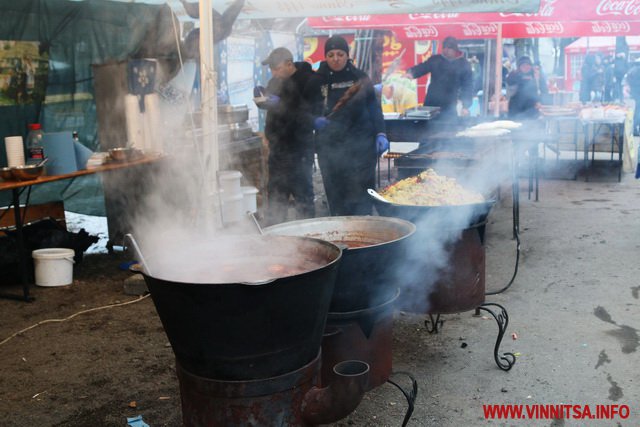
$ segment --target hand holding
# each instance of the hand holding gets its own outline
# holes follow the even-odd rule
[[[377,135],[376,140],[377,153],[379,157],[382,153],[383,153],[388,150],[390,145],[388,140],[385,134],[381,133]]]
[[[255,86],[253,90],[253,96],[256,98],[258,98],[266,95],[266,90],[264,86],[258,85],[259,86]]]
[[[275,95],[267,95],[267,99],[265,102],[266,107],[269,108],[274,108],[278,106],[280,102],[280,97],[279,97]]]
[[[320,116],[314,119],[314,129],[319,130],[321,130],[325,128],[330,124],[330,120],[323,116]]]
[[[412,72],[409,70],[404,70],[401,75],[403,78],[412,79],[414,78]]]

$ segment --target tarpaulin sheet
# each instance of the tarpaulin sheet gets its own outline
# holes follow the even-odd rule
[[[70,1],[63,0],[0,0],[0,84],[0,157],[0,165],[6,165],[4,137],[14,135],[26,136],[29,123],[42,123],[45,132],[78,131],[82,143],[93,150],[98,148],[92,65],[106,62],[146,56],[159,57],[170,55],[175,52],[170,8],[162,5],[136,4],[102,0]],[[56,200],[64,200],[66,208],[80,213],[104,215],[104,205],[99,177],[83,177],[78,179],[34,186],[30,202],[41,203]],[[10,199],[10,192],[4,192],[0,197],[0,204],[7,205]]]

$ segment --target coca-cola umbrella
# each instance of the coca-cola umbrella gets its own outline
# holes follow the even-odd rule
[[[392,29],[399,39],[418,40],[429,39],[440,40],[447,36],[453,36],[460,39],[497,39],[496,60],[502,58],[502,38],[561,37],[588,36],[621,36],[638,34],[640,30],[640,0],[541,0],[539,10],[535,13],[513,13],[509,12],[489,13],[414,13],[410,14],[341,16],[309,18],[308,22],[311,27],[326,29],[347,28]],[[495,82],[496,86],[501,86],[502,77],[498,66]]]
[[[450,35],[462,38],[487,38],[498,35],[499,24],[502,24],[502,36],[509,38],[534,37],[559,37],[636,34],[633,30],[638,28],[640,21],[640,0],[541,0],[539,10],[535,13],[512,13],[508,12],[490,13],[421,13],[381,15],[333,16],[309,18],[308,22],[311,27],[327,29],[343,28],[394,29],[400,37],[409,32],[409,38],[415,38],[418,32],[425,36],[438,39]]]

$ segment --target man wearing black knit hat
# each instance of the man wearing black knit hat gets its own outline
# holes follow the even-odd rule
[[[389,143],[386,137],[382,110],[370,79],[364,72],[356,68],[349,58],[349,46],[345,39],[339,36],[331,36],[325,44],[325,60],[320,65],[318,70],[310,79],[305,90],[304,98],[308,101],[316,135],[315,140],[319,163],[331,215],[370,215],[372,211],[372,201],[367,193],[367,188],[373,188],[375,184],[375,170],[377,157],[388,149]]]
[[[408,69],[404,74],[410,78],[417,78],[430,73],[430,81],[424,102],[424,106],[433,106],[440,107],[440,116],[444,119],[449,119],[457,117],[457,101],[461,101],[462,107],[461,115],[467,116],[473,99],[473,79],[470,64],[459,49],[457,40],[453,37],[446,37],[442,44],[442,49],[440,54],[433,55],[426,61]]]

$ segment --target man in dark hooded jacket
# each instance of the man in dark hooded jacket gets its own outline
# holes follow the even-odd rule
[[[313,161],[314,157],[312,128],[304,114],[302,93],[308,80],[313,74],[310,64],[303,62],[294,62],[292,54],[288,49],[280,47],[273,50],[261,64],[270,66],[272,76],[266,88],[258,86],[254,90],[258,107],[267,110],[265,129],[265,136],[269,143],[269,155],[268,159],[269,175],[267,188],[268,196],[267,223],[271,225],[286,221],[290,195],[295,201],[297,219],[308,218],[315,216],[312,176]]]
[[[507,89],[509,96],[508,113],[508,117],[514,120],[535,119],[539,117],[542,97],[540,95],[548,93],[545,81],[541,75],[536,76],[531,59],[527,56],[523,56],[517,59],[517,69],[510,72],[506,79]]]
[[[445,37],[442,46],[442,53],[431,56],[428,60],[406,70],[407,77],[418,78],[429,73],[431,74],[430,81],[424,102],[424,106],[433,106],[440,107],[440,117],[449,119],[457,117],[457,103],[459,99],[462,103],[461,116],[467,116],[473,99],[473,78],[470,64],[459,50],[457,40],[453,37]]]
[[[364,72],[356,68],[349,58],[349,47],[345,39],[337,35],[329,38],[325,44],[325,60],[320,65],[318,70],[309,81],[305,91],[305,99],[309,104],[316,133],[316,149],[323,181],[331,215],[335,216],[350,215],[370,215],[372,211],[372,200],[367,192],[367,188],[375,188],[375,171],[377,156],[389,148],[389,143],[386,137],[383,114],[371,80]]]
[[[640,58],[633,61],[631,68],[625,77],[627,85],[629,86],[630,95],[635,102],[633,126],[633,134],[637,137],[640,133]]]

